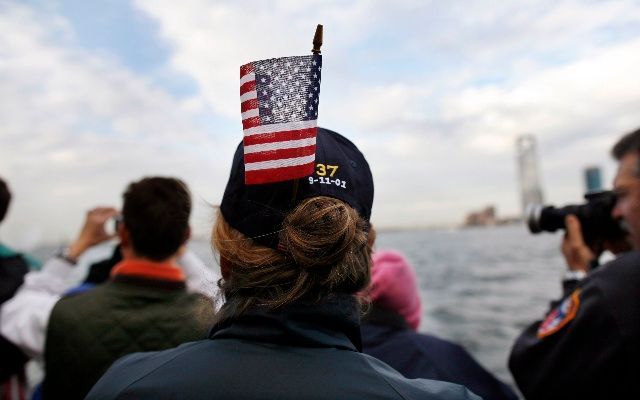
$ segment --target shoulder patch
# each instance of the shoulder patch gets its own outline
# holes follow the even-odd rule
[[[580,304],[579,294],[581,289],[577,289],[559,305],[548,314],[546,318],[539,327],[537,333],[537,337],[541,339],[550,335],[558,331],[575,318]]]

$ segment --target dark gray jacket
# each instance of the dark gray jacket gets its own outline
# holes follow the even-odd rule
[[[408,380],[381,361],[360,352],[359,310],[353,298],[345,296],[320,305],[307,305],[299,304],[274,312],[254,310],[231,322],[218,324],[213,329],[208,340],[185,344],[175,349],[159,352],[133,354],[117,361],[92,389],[87,399],[341,399],[478,399],[463,386],[424,379]]]
[[[520,390],[527,399],[566,399],[570,398],[597,399],[640,399],[640,386],[637,381],[640,374],[640,251],[632,251],[604,265],[584,279],[569,296],[554,304],[544,321],[538,321],[529,326],[517,340],[510,355],[509,366]]]
[[[511,388],[499,380],[481,366],[464,348],[456,344],[429,334],[419,333],[411,329],[404,318],[395,312],[374,304],[368,312],[362,326],[363,352],[379,359],[395,369],[407,378],[425,378],[437,380],[442,380],[463,385],[486,400],[517,400],[518,398]]]

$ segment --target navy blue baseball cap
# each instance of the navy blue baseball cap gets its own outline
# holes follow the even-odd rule
[[[369,222],[372,208],[374,192],[373,178],[368,164],[364,156],[352,142],[336,132],[322,128],[317,128],[315,170],[312,175],[294,180],[266,184],[246,185],[242,142],[238,146],[234,156],[230,176],[223,197],[220,208],[225,219],[232,227],[259,244],[278,249],[278,235],[285,217],[299,204],[305,199],[320,196],[332,197],[343,201],[355,209],[362,218]]]

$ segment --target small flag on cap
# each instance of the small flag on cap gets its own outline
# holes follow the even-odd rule
[[[310,176],[314,170],[322,56],[318,54],[314,55],[287,57],[251,62],[240,67],[240,88],[242,119],[244,134],[245,185],[279,182]]]

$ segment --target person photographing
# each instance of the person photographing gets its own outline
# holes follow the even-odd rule
[[[510,354],[509,366],[519,388],[527,399],[581,398],[599,399],[620,398],[640,398],[640,387],[637,383],[640,354],[640,128],[622,137],[612,149],[612,155],[619,163],[614,182],[615,203],[610,217],[620,220],[628,231],[628,239],[633,249],[592,271],[587,267],[598,254],[585,243],[579,220],[571,214],[565,218],[566,235],[561,248],[571,270],[582,276],[569,287],[565,284],[565,295],[551,307],[544,320],[533,322],[518,338]]]

